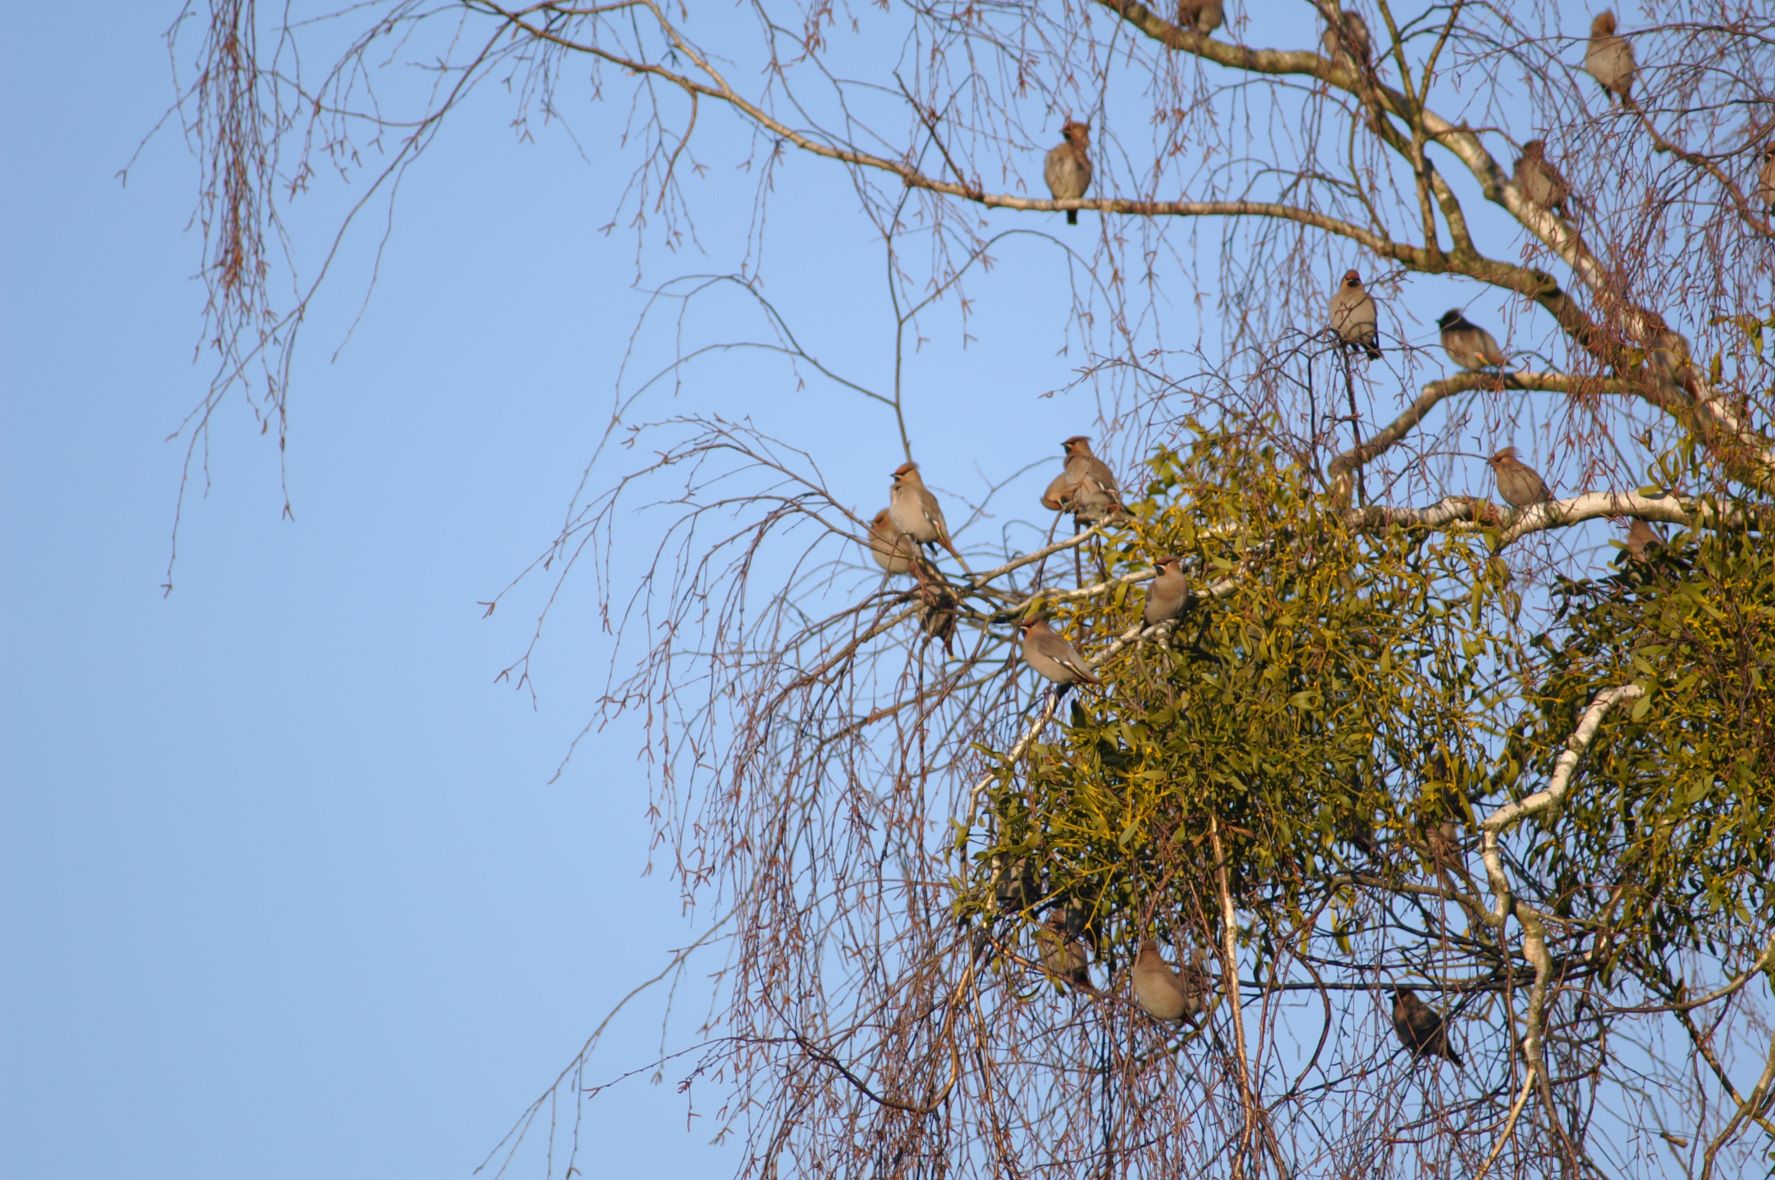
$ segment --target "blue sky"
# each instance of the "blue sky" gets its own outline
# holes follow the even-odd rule
[[[525,647],[539,599],[531,586],[488,621],[478,608],[546,546],[605,424],[623,351],[641,309],[633,236],[600,233],[627,173],[588,167],[564,134],[516,143],[499,95],[469,106],[408,180],[376,288],[354,332],[373,237],[360,231],[305,331],[286,462],[295,520],[283,521],[276,447],[235,399],[211,433],[208,492],[187,500],[172,595],[162,595],[183,443],[164,441],[204,391],[198,245],[189,227],[197,169],[176,131],[154,136],[121,186],[116,176],[171,98],[162,5],[115,4],[80,29],[78,49],[23,55],[3,77],[16,179],[4,188],[3,482],[5,684],[0,876],[9,964],[0,1134],[18,1178],[467,1175],[615,1002],[698,931],[664,871],[650,874],[638,732],[619,724],[592,736],[558,782],[549,777],[588,715],[613,654],[580,584],[552,620],[537,663],[538,702],[493,679]],[[931,482],[976,493],[1024,462],[1057,461],[1059,438],[1094,427],[1091,395],[1041,396],[1069,381],[1063,255],[1031,238],[976,288],[971,348],[943,315],[908,370],[910,430]],[[789,321],[847,375],[885,390],[893,362],[878,287],[851,276],[877,273],[881,255],[860,219],[823,216],[835,190],[809,183],[827,165],[790,157],[778,177],[766,268]],[[778,365],[725,356],[654,407],[752,416],[818,454],[837,494],[866,515],[882,504],[897,449],[884,413],[828,386],[795,390]],[[634,1080],[584,1111],[614,1173],[726,1174],[733,1148],[712,1148],[668,1070],[663,1085]],[[749,206],[706,199],[696,207],[708,254],[645,252],[649,278],[738,265]],[[588,1076],[608,1078],[649,1061],[661,1044],[659,1003],[647,999],[619,1023]],[[66,45],[67,15],[40,5],[13,14],[15,46]],[[694,313],[710,337],[758,334],[756,318],[734,299]],[[708,1002],[693,972],[666,1043],[689,1042]],[[574,127],[590,156],[611,147],[621,127],[595,116]],[[338,217],[338,192],[325,187],[297,218],[310,231]],[[725,183],[734,163],[712,148],[709,187]]]

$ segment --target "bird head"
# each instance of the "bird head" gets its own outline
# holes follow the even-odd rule
[[[1537,138],[1524,142],[1522,149],[1523,156],[1530,159],[1540,159],[1544,154],[1544,141]]]
[[[1343,277],[1342,285],[1347,288],[1358,289],[1362,287],[1362,280],[1357,270],[1353,269],[1347,271]]]
[[[913,462],[907,462],[902,464],[891,473],[894,486],[899,486],[902,482],[917,481],[917,464]]]
[[[1457,327],[1463,327],[1467,325],[1463,315],[1458,309],[1449,309],[1438,318],[1437,322],[1440,328],[1447,330]]]
[[[1063,125],[1062,134],[1064,138],[1082,148],[1087,147],[1089,143],[1090,133],[1088,123],[1068,119]]]
[[[1510,463],[1517,462],[1517,452],[1515,446],[1507,446],[1497,452],[1487,460],[1488,465],[1494,468]]]
[[[1069,457],[1075,454],[1090,454],[1090,441],[1088,436],[1076,435],[1063,440],[1062,445],[1064,453]]]
[[[1604,10],[1593,19],[1592,32],[1593,36],[1614,34],[1616,27],[1616,18],[1611,10]]]

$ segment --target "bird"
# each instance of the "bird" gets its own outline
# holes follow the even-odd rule
[[[1593,19],[1583,67],[1602,87],[1612,103],[1618,99],[1624,103],[1630,100],[1635,70],[1634,52],[1629,42],[1616,34],[1616,19],[1612,11],[1604,10]]]
[[[1457,1068],[1462,1066],[1462,1060],[1448,1042],[1445,1018],[1418,999],[1410,987],[1393,988],[1392,1023],[1401,1041],[1415,1056],[1441,1056],[1451,1061]]]
[[[961,556],[951,540],[941,508],[936,498],[924,485],[915,462],[905,462],[892,472],[889,513],[892,526],[902,535],[925,545],[940,544],[960,560]]]
[[[1358,271],[1351,269],[1345,273],[1341,282],[1332,295],[1329,305],[1329,321],[1340,342],[1346,346],[1363,348],[1370,359],[1379,359],[1382,353],[1378,343],[1376,304],[1364,287]]]
[[[1170,556],[1159,559],[1155,564],[1158,572],[1148,587],[1143,613],[1144,622],[1149,627],[1181,617],[1191,603],[1191,593],[1188,581],[1181,571],[1179,557]]]
[[[1118,485],[1112,472],[1092,451],[1087,436],[1075,435],[1061,442],[1065,457],[1063,471],[1049,485],[1041,497],[1043,506],[1055,511],[1071,510],[1080,524],[1099,522],[1111,515],[1123,512]]]
[[[1040,964],[1049,974],[1065,983],[1093,995],[1099,994],[1091,980],[1088,967],[1089,955],[1083,941],[1069,933],[1063,911],[1056,909],[1051,911],[1044,926],[1038,929],[1036,934]]]
[[[1057,200],[1081,199],[1089,189],[1093,172],[1088,150],[1090,134],[1088,124],[1068,119],[1062,126],[1063,141],[1048,152],[1045,160],[1044,177],[1051,194]],[[1067,210],[1067,224],[1078,224],[1078,210]]]
[[[1342,11],[1335,14],[1332,22],[1328,24],[1321,41],[1323,52],[1335,61],[1342,56],[1359,69],[1369,65],[1372,45],[1370,33],[1365,21],[1360,15],[1352,11]]]
[[[1178,6],[1177,23],[1185,28],[1193,28],[1203,36],[1209,36],[1224,23],[1224,8],[1222,0],[1179,0]]]
[[[1191,964],[1189,978],[1169,965],[1161,956],[1155,941],[1149,938],[1140,943],[1132,970],[1133,988],[1136,1000],[1142,1009],[1158,1020],[1179,1023],[1196,1020],[1205,1008],[1206,981],[1198,965]]]
[[[914,549],[906,543],[905,538],[891,523],[889,509],[884,508],[875,515],[871,522],[868,546],[873,557],[886,573],[892,575],[912,572],[914,561]]]
[[[1512,446],[1503,448],[1486,461],[1493,471],[1500,496],[1514,508],[1521,509],[1553,498],[1548,486],[1536,472],[1518,459],[1516,449]]]
[[[1545,159],[1545,142],[1540,139],[1533,139],[1525,142],[1514,169],[1515,182],[1525,199],[1535,205],[1549,209],[1563,217],[1568,215],[1567,203],[1571,196],[1571,187],[1560,172]]]
[[[1630,521],[1626,544],[1630,559],[1635,562],[1644,562],[1648,560],[1654,547],[1663,546],[1663,537],[1643,519],[1634,518]]]
[[[1459,309],[1450,309],[1437,319],[1442,347],[1451,360],[1464,369],[1480,370],[1490,366],[1503,367],[1507,362],[1506,356],[1491,333],[1467,320]]]
[[[1775,140],[1762,149],[1762,163],[1755,192],[1756,203],[1767,215],[1775,216]]]
[[[1089,663],[1064,637],[1053,631],[1045,619],[1039,616],[1031,616],[1019,625],[1023,633],[1022,654],[1024,661],[1040,675],[1063,689],[1076,683],[1095,685],[1102,683],[1092,673]]]

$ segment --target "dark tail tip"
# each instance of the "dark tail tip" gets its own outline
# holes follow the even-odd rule
[[[1078,210],[1067,210],[1066,217],[1068,225],[1074,225],[1078,224]]]

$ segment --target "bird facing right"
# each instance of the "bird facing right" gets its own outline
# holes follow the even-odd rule
[[[1480,370],[1490,367],[1502,367],[1508,362],[1505,354],[1490,332],[1467,320],[1458,309],[1449,309],[1438,320],[1441,344],[1449,358],[1462,368],[1469,370]]]
[[[1518,459],[1516,449],[1512,446],[1503,448],[1486,461],[1492,470],[1501,497],[1514,508],[1520,509],[1553,499],[1551,492],[1539,474]]]
[[[1392,1022],[1399,1039],[1416,1056],[1441,1056],[1451,1061],[1457,1068],[1462,1066],[1462,1059],[1449,1044],[1445,1018],[1418,999],[1410,987],[1398,987],[1393,990]]]
[[[1328,314],[1330,325],[1340,342],[1347,347],[1363,349],[1370,359],[1380,359],[1382,352],[1378,344],[1377,313],[1375,302],[1364,287],[1359,272],[1351,268],[1343,277],[1330,300]]]
[[[1604,10],[1593,19],[1583,67],[1603,88],[1611,103],[1629,101],[1635,72],[1634,52],[1629,42],[1616,34],[1616,19],[1611,10]]]
[[[1169,1022],[1195,1021],[1205,1008],[1206,991],[1198,969],[1194,969],[1195,977],[1187,980],[1163,959],[1154,940],[1146,938],[1139,946],[1132,970],[1133,988],[1136,1000],[1142,1009],[1158,1020]]]
[[[1052,196],[1058,200],[1081,199],[1089,189],[1093,170],[1089,155],[1089,124],[1068,119],[1062,126],[1063,141],[1047,153],[1044,166],[1044,178]],[[1067,210],[1067,224],[1078,224],[1078,210]]]

